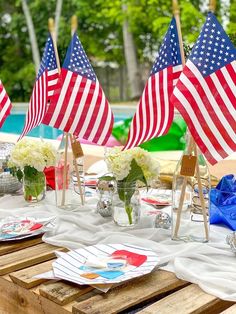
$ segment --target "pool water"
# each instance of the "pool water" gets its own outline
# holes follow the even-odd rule
[[[0,132],[15,134],[19,134],[20,135],[23,129],[25,120],[25,114],[23,113],[14,113],[10,115],[9,115],[6,120],[3,126],[0,130]],[[41,125],[37,127],[32,130],[27,134],[28,136],[37,137],[41,137],[51,139],[56,139],[61,133],[62,135],[62,131],[54,128],[53,127],[41,124]],[[120,116],[120,115],[115,117],[115,122],[129,118],[126,116]]]

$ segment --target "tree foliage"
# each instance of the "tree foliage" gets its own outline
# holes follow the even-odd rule
[[[121,65],[125,63],[123,47],[122,26],[124,18],[128,18],[131,32],[133,33],[139,61],[143,63],[147,62],[152,63],[171,18],[172,14],[171,1],[160,0],[71,0],[63,2],[62,13],[59,29],[58,44],[60,59],[63,60],[70,40],[70,17],[75,13],[79,18],[78,34],[90,59],[95,65],[97,61],[115,62]],[[20,0],[0,0],[0,77],[13,101],[28,101],[34,81],[35,75],[30,44],[25,20],[22,10]],[[203,8],[203,0],[180,0],[182,31],[185,44],[192,45],[195,41],[204,22],[207,8]],[[48,33],[47,24],[48,19],[55,11],[56,1],[50,0],[27,0],[32,15],[41,56]],[[235,39],[236,25],[236,1],[230,0],[230,6],[224,11],[223,5],[217,7],[216,13],[219,18],[226,17],[229,21],[227,30]],[[123,13],[122,8],[123,3],[127,4],[127,11]]]

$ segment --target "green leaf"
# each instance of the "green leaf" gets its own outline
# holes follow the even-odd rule
[[[26,176],[28,180],[35,180],[35,176],[39,175],[37,174],[40,173],[38,170],[33,167],[29,166],[25,166],[24,168],[24,172],[25,178]]]
[[[33,197],[39,198],[37,197],[42,193],[43,193],[45,186],[45,177],[43,172],[40,172],[35,169],[35,168],[27,166],[26,175],[24,172],[24,195],[26,200],[30,200],[32,196]],[[34,175],[31,174],[35,173],[34,174]]]
[[[103,177],[99,177],[99,180],[109,181],[116,180],[114,176],[101,176]]]
[[[131,169],[129,173],[125,179],[126,182],[134,182],[139,180],[140,181],[144,183],[147,188],[148,188],[147,182],[141,167],[138,165],[135,159],[134,158],[131,162]]]
[[[23,178],[23,174],[22,170],[18,169],[16,172],[17,179],[21,182]]]

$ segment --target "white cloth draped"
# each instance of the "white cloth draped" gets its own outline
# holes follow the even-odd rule
[[[98,243],[131,243],[140,246],[148,247],[156,252],[160,258],[160,264],[169,263],[162,268],[175,273],[177,277],[190,282],[198,284],[203,290],[220,298],[225,300],[236,301],[236,257],[230,249],[225,240],[227,234],[231,232],[230,230],[219,226],[210,226],[210,243],[188,243],[172,241],[170,238],[170,230],[159,229],[153,228],[154,222],[154,217],[148,216],[142,218],[140,224],[133,228],[122,228],[115,225],[111,218],[104,218],[95,212],[96,206],[96,198],[92,197],[88,199],[87,204],[76,211],[66,211],[59,209],[54,205],[54,192],[49,192],[46,199],[40,206],[32,207],[25,207],[25,202],[22,196],[5,196],[0,199],[0,217],[1,219],[7,216],[24,216],[39,218],[55,217],[55,227],[44,234],[43,240],[48,243],[73,249]],[[146,210],[144,205],[141,210]]]

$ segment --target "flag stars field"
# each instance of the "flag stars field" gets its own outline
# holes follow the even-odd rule
[[[213,164],[225,158],[236,150],[236,105],[235,88],[236,74],[235,69],[236,49],[220,24],[212,13],[209,12],[207,20],[193,49],[182,72],[175,88],[171,99],[175,104],[176,107],[184,118],[195,141],[209,162]],[[208,41],[205,38],[213,38]]]

